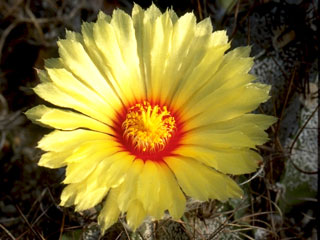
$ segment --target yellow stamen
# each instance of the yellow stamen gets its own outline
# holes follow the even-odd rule
[[[134,147],[140,151],[144,152],[148,151],[149,152],[159,151],[163,149],[166,145],[168,141],[171,137],[175,129],[175,119],[171,115],[166,106],[160,107],[157,105],[151,107],[150,103],[145,101],[143,104],[138,103],[130,108],[122,125],[122,127],[124,130],[124,136],[126,140],[131,142]]]

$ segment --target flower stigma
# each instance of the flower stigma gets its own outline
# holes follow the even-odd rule
[[[167,144],[169,140],[173,135],[176,129],[176,124],[175,119],[168,110],[166,106],[161,107],[158,105],[151,106],[149,102],[145,101],[144,100],[143,104],[139,103],[135,104],[134,106],[130,107],[126,115],[126,117],[122,125],[124,139],[133,146],[135,150],[141,153],[153,153],[158,152],[163,150]]]

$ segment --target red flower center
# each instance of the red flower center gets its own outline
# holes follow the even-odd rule
[[[149,160],[156,161],[162,161],[164,156],[172,155],[172,151],[178,147],[182,135],[182,125],[180,122],[178,117],[173,113],[170,112],[166,106],[160,106],[156,104],[152,105],[149,102],[145,101],[142,103],[138,103],[124,110],[122,114],[120,114],[115,125],[115,130],[117,139],[122,145],[124,149],[137,157],[145,161]]]

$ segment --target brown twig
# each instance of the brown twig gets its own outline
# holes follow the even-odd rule
[[[122,222],[124,221],[120,221],[123,227],[123,228],[128,240],[131,240],[130,236],[124,223]]]
[[[199,234],[199,236],[202,240],[206,240],[202,233],[200,232],[190,224],[184,221],[180,220],[173,220],[176,222],[180,223],[183,227],[185,231],[185,232],[190,238],[191,240],[193,235],[190,230],[190,229],[187,228],[190,227]]]
[[[11,239],[15,240],[16,238],[11,234],[9,230],[5,228],[2,224],[0,224],[0,228],[2,228]]]
[[[41,44],[44,44],[45,42],[44,34],[42,29],[37,20],[37,19],[33,13],[30,9],[30,0],[28,0],[26,6],[25,5],[25,10],[27,14],[30,18],[36,29],[39,35],[40,40]]]
[[[124,232],[125,231],[121,231],[119,235],[117,236],[115,240],[119,240],[122,235]]]
[[[200,0],[197,0],[197,4],[199,15],[200,20],[204,19],[203,18],[202,10],[201,7]]]
[[[1,12],[5,14],[4,15],[2,19],[3,20],[7,18],[13,14],[17,9],[23,1],[24,0],[20,0],[16,1],[12,7],[6,6],[3,7],[4,10]],[[5,2],[2,2],[2,4],[7,5]]]
[[[46,215],[47,211],[49,210],[51,206],[49,207],[48,208],[44,210],[41,208],[42,212],[32,223],[32,227],[33,226],[45,215]]]
[[[63,235],[64,228],[65,222],[65,212],[63,212],[62,220],[60,230],[59,240],[61,240]]]
[[[23,219],[27,225],[34,235],[35,236],[40,239],[43,240],[45,240],[45,238],[39,233],[34,229],[25,216],[17,204],[16,207],[16,208]]]
[[[232,212],[220,226],[208,237],[208,239],[212,239],[219,234],[228,223],[228,222],[240,208],[243,203],[244,203],[246,199],[244,198],[242,201]]]
[[[235,34],[238,28],[238,22],[237,24],[239,10],[240,2],[242,1],[238,0],[237,2],[235,11],[234,16],[234,25],[232,33],[230,38],[233,38],[234,34]]]

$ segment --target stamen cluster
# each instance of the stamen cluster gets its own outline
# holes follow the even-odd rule
[[[166,106],[161,107],[157,105],[151,106],[149,102],[145,101],[143,103],[139,103],[133,106],[128,110],[125,121],[123,122],[122,127],[124,131],[124,135],[125,139],[133,145],[135,149],[141,152],[147,152],[151,153],[163,150],[166,145],[168,141],[172,136],[175,130],[176,126],[175,119],[171,115]]]

